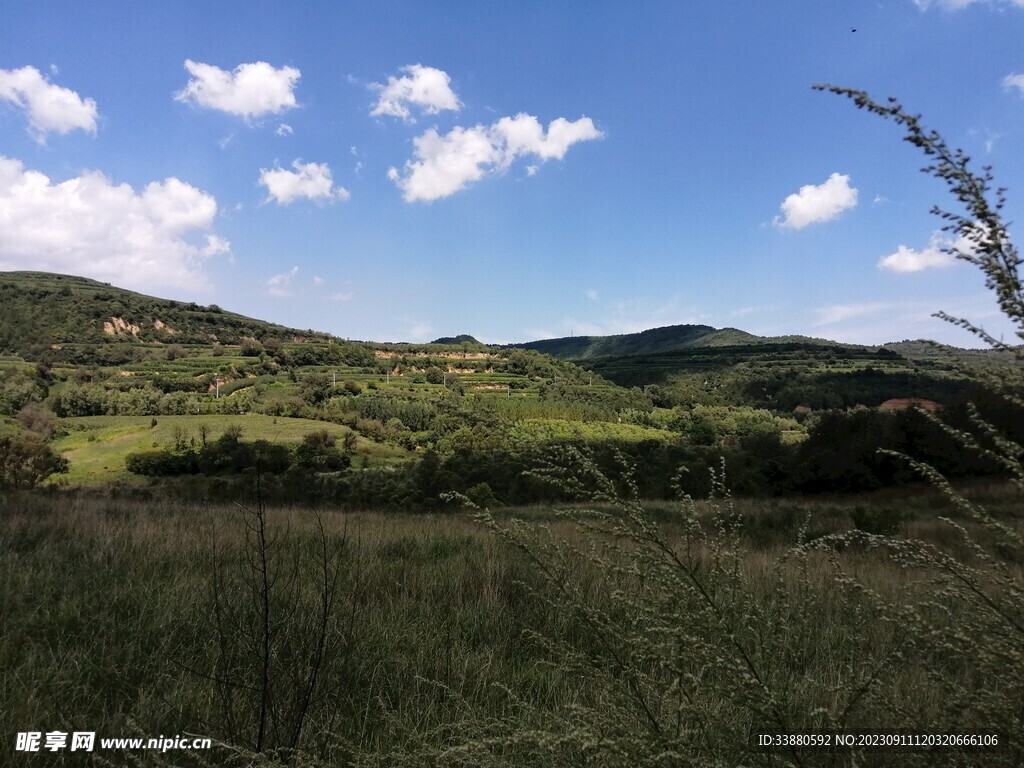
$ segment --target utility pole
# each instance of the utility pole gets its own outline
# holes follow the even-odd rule
[[[216,389],[216,395],[215,399],[219,399],[219,389],[221,381],[219,377],[215,379]]]

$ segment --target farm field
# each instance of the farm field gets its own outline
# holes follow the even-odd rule
[[[54,441],[54,448],[62,453],[71,463],[71,469],[67,474],[53,477],[52,483],[100,487],[113,482],[139,480],[125,469],[124,460],[129,454],[182,441],[195,445],[203,441],[202,432],[206,430],[206,441],[215,441],[230,427],[239,427],[245,440],[262,440],[292,444],[300,442],[307,434],[322,430],[339,437],[352,432],[349,428],[327,422],[308,419],[269,416],[258,414],[236,415],[164,416],[159,417],[103,416],[70,418],[62,420],[61,424],[68,434]],[[409,453],[398,448],[386,446],[358,437],[355,451],[376,461],[402,460],[409,458]]]

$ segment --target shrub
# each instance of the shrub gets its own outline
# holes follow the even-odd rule
[[[178,344],[172,344],[166,348],[165,356],[168,361],[176,360],[187,356],[187,353],[184,347]]]
[[[258,357],[264,349],[263,345],[255,339],[250,337],[246,337],[241,340],[240,347],[240,355],[247,357]]]
[[[857,504],[850,512],[851,519],[856,529],[865,533],[883,536],[893,536],[900,532],[903,526],[904,516],[897,510],[875,504],[871,505]]]
[[[0,488],[28,489],[34,487],[47,478],[54,474],[66,473],[70,467],[68,461],[53,450],[36,436],[21,435],[9,437],[0,438]]]
[[[33,403],[28,403],[17,414],[17,421],[27,429],[37,434],[44,440],[50,439],[54,434],[56,427],[53,414]]]
[[[336,436],[324,430],[320,430],[305,435],[301,444],[296,448],[295,455],[296,464],[301,468],[317,472],[329,472],[341,470],[348,466],[350,459],[338,449]]]

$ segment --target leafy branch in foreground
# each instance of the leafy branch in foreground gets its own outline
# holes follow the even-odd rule
[[[938,132],[922,127],[920,115],[911,114],[893,97],[883,104],[873,100],[866,92],[837,86],[818,84],[815,89],[848,97],[860,108],[894,121],[906,129],[905,139],[935,161],[921,170],[943,181],[957,200],[964,206],[965,213],[952,212],[933,205],[932,212],[949,222],[943,229],[956,235],[956,240],[945,250],[955,257],[979,267],[985,275],[987,287],[994,292],[1003,315],[1017,327],[1016,336],[1024,341],[1024,286],[1018,273],[1021,259],[1001,214],[1006,202],[1006,188],[992,189],[994,179],[991,166],[983,166],[980,174],[971,170],[969,157],[960,149],[951,148]],[[939,312],[937,316],[969,331],[993,348],[1013,353],[1018,360],[1024,360],[1024,350],[995,338],[968,320]]]

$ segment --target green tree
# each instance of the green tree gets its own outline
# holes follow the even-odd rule
[[[296,449],[295,453],[296,463],[304,469],[319,472],[329,472],[344,469],[349,463],[348,457],[342,454],[338,449],[336,436],[325,430],[319,430],[305,435],[302,442]]]
[[[240,346],[240,355],[248,357],[258,357],[264,348],[260,342],[253,338],[246,337],[242,339]]]
[[[69,466],[68,461],[54,451],[37,436],[19,435],[10,437],[0,438],[0,488],[28,489],[34,487],[53,474],[67,473]]]
[[[332,380],[325,374],[315,373],[307,376],[302,379],[300,385],[300,391],[304,400],[312,405],[319,405],[326,401],[330,396],[332,391]]]

